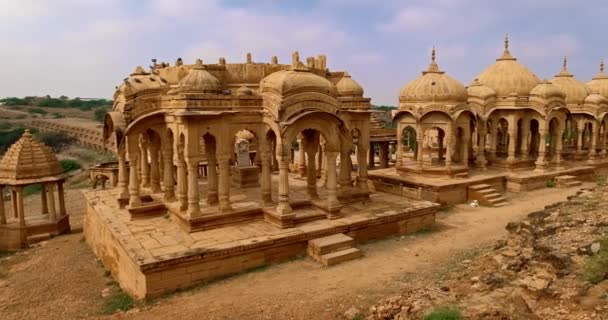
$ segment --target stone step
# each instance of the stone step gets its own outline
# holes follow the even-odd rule
[[[347,248],[345,249],[326,254],[320,256],[320,261],[323,265],[328,266],[334,265],[343,262],[351,260],[358,258],[362,256],[362,252],[357,248]]]
[[[477,191],[480,190],[484,189],[491,188],[491,186],[487,184],[478,184],[474,185],[468,186],[469,189]]]
[[[581,181],[569,181],[564,184],[568,187],[570,187],[578,186],[582,185],[582,182]]]
[[[454,174],[454,177],[457,178],[468,178],[469,174],[468,176],[468,172],[464,172],[460,173]]]
[[[355,243],[354,239],[342,233],[314,239],[308,241],[308,249],[309,253],[313,258],[344,249],[353,247]]]
[[[576,177],[575,176],[567,175],[562,175],[560,176],[556,176],[555,179],[557,181],[571,181],[576,179]]]
[[[53,236],[49,233],[41,233],[43,234],[39,234],[30,236],[27,237],[27,243],[30,245],[44,241],[48,240]]]
[[[509,203],[505,201],[501,202],[493,204],[493,207],[500,207],[508,205]]]
[[[503,197],[502,196],[502,195],[498,193],[494,190],[493,191],[495,192],[487,194],[484,195],[487,200],[491,200],[499,198]]]
[[[488,188],[486,189],[476,190],[476,192],[480,194],[486,196],[484,195],[492,194],[498,192],[494,189],[492,188]]]
[[[488,202],[493,205],[497,203],[504,202],[506,202],[506,199],[503,197],[501,196],[496,198],[490,199],[488,199]]]

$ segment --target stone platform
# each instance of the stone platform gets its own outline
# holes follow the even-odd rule
[[[209,230],[188,232],[178,224],[174,215],[168,214],[132,220],[128,210],[119,208],[116,200],[117,190],[84,191],[87,203],[87,213],[84,220],[84,232],[89,245],[125,291],[137,298],[153,297],[180,288],[188,287],[226,275],[238,273],[256,267],[295,258],[305,254],[309,240],[341,233],[350,236],[358,243],[399,234],[409,233],[433,225],[438,205],[430,202],[406,199],[385,193],[373,193],[367,200],[344,204],[341,211],[342,217],[329,220],[321,210],[311,206],[295,207],[296,221],[294,227],[282,229],[264,221],[262,213],[250,220],[225,225]],[[235,191],[230,200],[235,208],[248,207],[252,201],[248,193],[240,194]],[[300,192],[299,188],[292,188],[294,193]]]
[[[592,181],[595,176],[605,174],[608,170],[608,161],[598,162],[596,163],[578,162],[564,163],[564,169],[558,170],[550,169],[544,172],[537,172],[533,170],[519,170],[507,172],[499,168],[489,168],[486,172],[473,168],[469,169],[469,176],[462,178],[436,177],[429,177],[411,174],[398,173],[394,168],[380,169],[369,171],[369,181],[373,190],[409,198],[418,199],[439,203],[444,206],[467,202],[469,200],[468,187],[480,184],[486,184],[499,192],[519,192],[539,189],[547,187],[548,182],[559,176],[566,175],[573,176],[580,181]]]

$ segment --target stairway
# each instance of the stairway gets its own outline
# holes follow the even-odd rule
[[[565,188],[574,187],[582,185],[582,182],[577,180],[575,176],[567,175],[561,175],[563,176],[559,176],[555,177],[556,186],[560,188]]]
[[[308,241],[308,247],[307,252],[312,258],[326,266],[334,265],[346,261],[352,260],[361,257],[362,253],[359,249],[354,247],[355,243],[354,239],[342,233],[314,239]]]
[[[41,233],[43,234],[39,234],[28,236],[27,238],[27,242],[28,246],[44,241],[48,240],[53,236],[49,233]]]
[[[509,204],[504,197],[495,189],[491,185],[485,184],[476,184],[468,187],[468,200],[476,200],[482,205],[495,207],[499,207],[504,206]]]

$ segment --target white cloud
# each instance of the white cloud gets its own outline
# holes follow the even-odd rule
[[[378,26],[379,30],[392,32],[436,29],[444,26],[446,20],[444,14],[433,8],[417,7],[409,7],[401,10],[390,20],[386,23],[383,23]]]

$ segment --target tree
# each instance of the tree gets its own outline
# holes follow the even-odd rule
[[[96,109],[94,113],[94,119],[99,122],[104,122],[105,116],[107,112],[106,108],[105,107],[101,107],[97,109]]]

